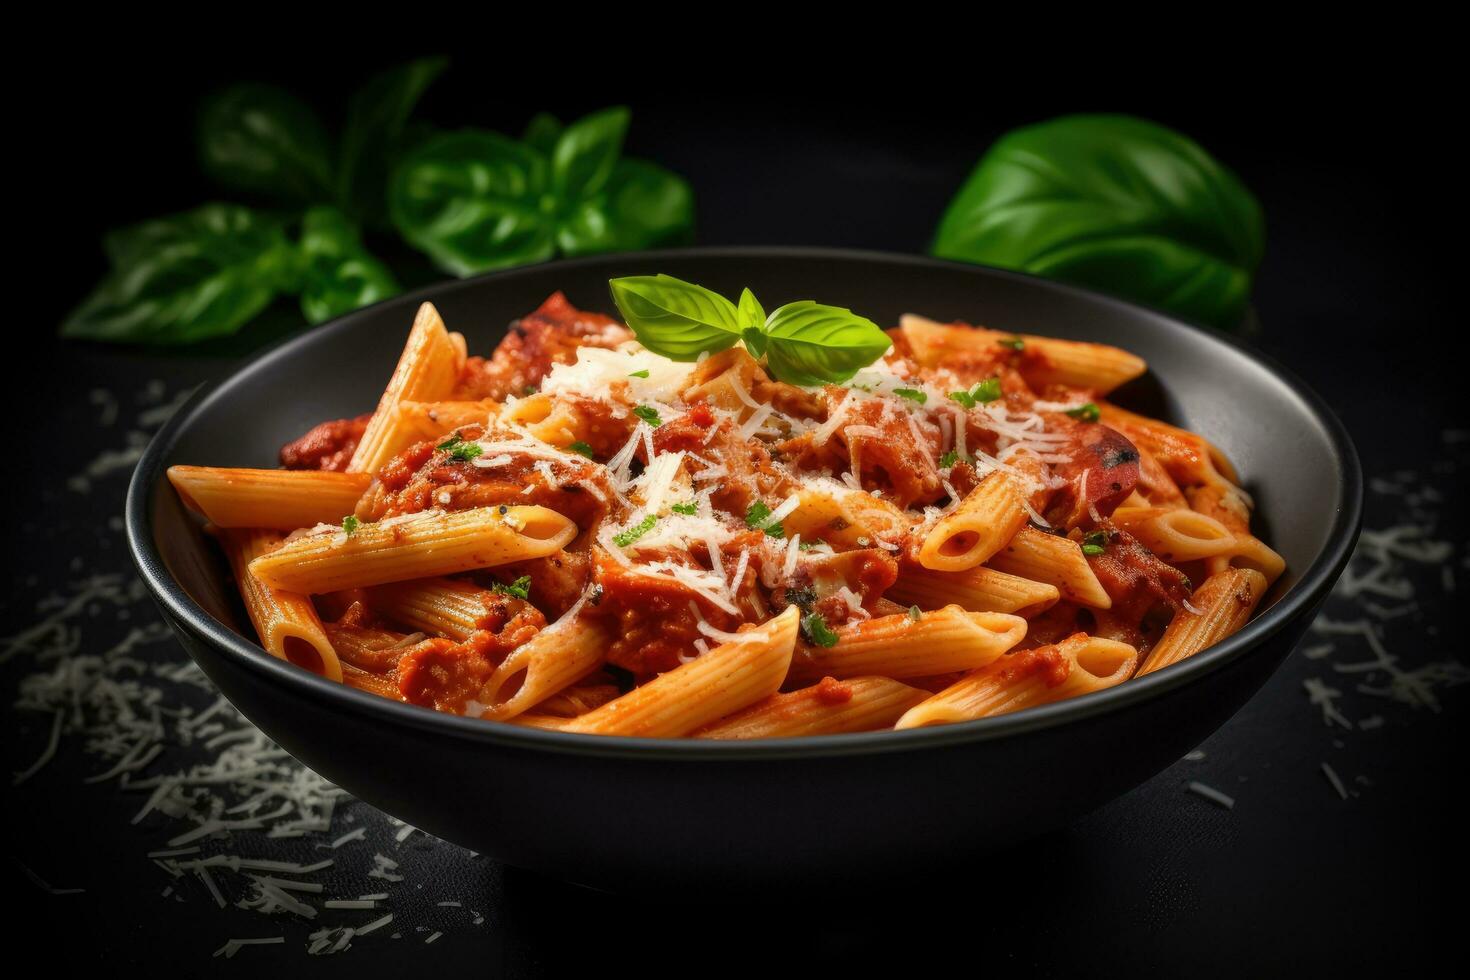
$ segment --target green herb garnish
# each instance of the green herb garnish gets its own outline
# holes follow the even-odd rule
[[[860,369],[874,362],[891,347],[891,341],[875,323],[848,310],[804,300],[784,305],[768,315],[749,289],[743,291],[738,305],[718,293],[666,275],[627,277],[609,280],[613,298],[624,319],[644,347],[676,361],[696,361],[701,354],[719,353],[743,341],[751,355],[764,361],[769,372],[780,381],[805,386],[846,383]]]
[[[998,399],[1003,395],[999,378],[991,378],[979,383],[971,390],[951,392],[948,397],[968,409],[974,408],[978,404],[986,404]]]
[[[893,394],[922,405],[927,402],[927,393],[921,390],[906,388],[898,388],[893,390]]]
[[[825,620],[821,614],[813,612],[801,617],[801,629],[808,642],[820,647],[829,648],[837,644],[839,636],[829,628]]]
[[[997,345],[1016,351],[1020,351],[1024,350],[1025,344],[1024,338],[1016,338],[1002,339],[997,341]]]
[[[1100,411],[1098,407],[1095,403],[1089,402],[1072,409],[1066,410],[1065,414],[1071,418],[1091,423],[1097,422],[1100,418]]]
[[[762,501],[756,501],[750,506],[745,517],[746,526],[752,530],[761,529],[769,536],[777,539],[784,537],[784,527],[779,523],[768,523],[772,512],[771,508]]]
[[[442,451],[451,449],[463,441],[457,431],[448,437],[445,441],[437,445],[436,449]]]
[[[1084,537],[1081,549],[1085,556],[1095,556],[1103,554],[1106,550],[1107,536],[1104,531],[1099,530],[1089,533]]]
[[[594,452],[591,446],[585,442],[580,440],[574,442],[568,446],[569,450],[590,459],[594,459]]]
[[[632,377],[646,379],[650,377],[650,373],[648,369],[637,370],[639,371],[630,372],[627,377]]]
[[[625,530],[614,536],[613,541],[619,548],[624,548],[630,545],[649,532],[656,525],[658,518],[653,515],[648,515],[636,525]]]
[[[341,525],[343,531],[349,539],[359,528],[361,523],[359,519],[353,515],[343,517]]]
[[[656,429],[663,423],[656,409],[651,406],[645,405],[639,405],[634,408],[633,412],[636,416]]]
[[[476,442],[461,442],[449,449],[450,456],[457,461],[467,462],[483,454],[483,448]]]
[[[521,576],[511,583],[507,584],[498,582],[492,585],[492,591],[524,600],[528,600],[532,579],[528,576]]]
[[[941,456],[939,464],[941,469],[948,469],[953,467],[961,460],[957,450],[950,450]]]
[[[691,516],[696,514],[699,506],[694,502],[687,502],[685,503],[675,503],[670,505],[670,510],[679,514]]]

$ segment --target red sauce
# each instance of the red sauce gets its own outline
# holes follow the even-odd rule
[[[398,660],[396,671],[400,695],[407,701],[455,713],[463,713],[466,702],[477,695],[506,654],[532,639],[546,624],[546,619],[538,610],[523,600],[499,594],[486,594],[487,614],[479,621],[477,630],[461,644],[445,639],[426,640],[409,648]]]
[[[574,362],[578,348],[586,346],[612,348],[633,337],[626,328],[608,316],[576,309],[561,292],[555,292],[534,312],[512,324],[491,358],[468,357],[453,398],[469,400],[488,398],[503,400],[509,395],[521,396],[540,383],[555,364]]]
[[[850,702],[853,695],[852,688],[848,685],[840,682],[831,676],[824,676],[820,682],[813,687],[813,695],[819,703],[827,705],[838,705]]]
[[[1113,600],[1111,618],[1136,628],[1155,607],[1167,606],[1177,611],[1190,596],[1190,582],[1184,574],[1161,560],[1125,531],[1118,529],[1105,519],[1101,525],[1108,538],[1103,554],[1087,558],[1104,589]]]
[[[1005,655],[1005,665],[999,672],[1000,677],[1007,685],[1036,674],[1041,674],[1047,687],[1055,687],[1066,681],[1071,669],[1071,663],[1060,651],[1057,645],[1048,645]],[[1086,634],[1075,634],[1082,638]]]
[[[371,412],[351,419],[341,419],[320,423],[299,438],[283,446],[279,453],[280,464],[287,469],[305,469],[335,471],[345,471],[371,416]]]

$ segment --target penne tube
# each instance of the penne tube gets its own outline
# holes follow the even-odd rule
[[[1132,535],[1141,543],[1165,562],[1179,563],[1199,560],[1228,553],[1238,546],[1235,534],[1218,521],[1199,512],[1185,508],[1120,508],[1111,515],[1114,524]]]
[[[1234,546],[1231,550],[1209,560],[1219,566],[1209,566],[1209,570],[1213,573],[1230,566],[1253,569],[1264,577],[1268,586],[1274,583],[1285,570],[1285,561],[1283,557],[1253,535],[1245,534],[1236,536]]]
[[[1230,568],[1211,575],[1191,596],[1190,604],[1197,612],[1186,608],[1176,613],[1159,642],[1153,647],[1138,673],[1142,675],[1178,663],[1238,631],[1249,619],[1267,587],[1266,578],[1257,570],[1246,568]]]
[[[306,470],[284,470],[187,466],[171,466],[166,474],[185,505],[219,528],[268,528],[288,531],[321,523],[337,523],[352,512],[371,480],[367,474]]]
[[[1140,449],[1152,455],[1172,479],[1181,486],[1222,485],[1238,494],[1238,477],[1232,464],[1218,448],[1198,434],[1120,408],[1110,403],[1099,401],[1100,421],[1124,435]]]
[[[439,578],[392,583],[375,587],[368,591],[369,602],[376,612],[405,628],[462,641],[470,636],[487,613],[485,591],[472,583]]]
[[[273,587],[304,593],[322,593],[467,571],[540,557],[556,552],[573,539],[578,531],[573,521],[542,506],[476,508],[452,512],[429,511],[362,525],[351,535],[341,532],[308,534],[289,541],[276,550],[253,560],[251,572]]]
[[[434,306],[426,302],[419,308],[407,342],[393,373],[347,467],[350,472],[374,473],[412,441],[413,433],[400,425],[398,406],[403,401],[425,402],[445,400],[454,389],[465,360],[464,338],[449,333]]]
[[[1119,348],[1108,345],[992,330],[963,324],[944,324],[913,314],[906,314],[900,318],[900,327],[920,364],[927,367],[940,367],[955,351],[990,352],[1001,344],[1020,339],[1024,345],[1018,368],[1027,382],[1038,388],[1053,384],[1091,389],[1104,394],[1146,372],[1148,366],[1143,359]]]
[[[545,714],[569,719],[586,713],[616,698],[621,693],[616,685],[608,683],[577,683],[565,688],[554,695],[534,706],[529,714]]]
[[[912,524],[912,519],[902,510],[890,503],[858,490],[805,487],[799,490],[800,506],[782,521],[787,535],[799,534],[804,542],[822,541],[840,549],[866,548],[881,542],[895,544],[903,540]]]
[[[506,723],[523,727],[537,728],[542,730],[563,731],[575,720],[571,718],[547,714],[532,714],[528,713],[507,719],[503,719]]]
[[[343,680],[339,659],[308,596],[268,585],[251,572],[251,561],[279,544],[282,535],[273,530],[249,529],[222,529],[217,533],[228,558],[249,618],[255,628],[261,644],[272,655],[335,681]]]
[[[799,609],[791,605],[780,615],[695,659],[661,675],[622,696],[578,718],[562,730],[570,732],[648,737],[681,737],[777,692],[789,669],[799,629]]]
[[[477,699],[484,707],[482,717],[497,720],[507,720],[541,705],[550,698],[597,670],[603,663],[606,651],[613,641],[612,631],[600,621],[580,616],[573,612],[540,632],[529,641],[508,654],[483,687]]]
[[[910,708],[927,698],[930,692],[888,678],[875,676],[854,678],[841,682],[827,680],[797,691],[775,694],[694,733],[694,737],[719,740],[788,737],[867,731],[889,728]]]
[[[343,664],[377,674],[388,673],[395,670],[402,653],[422,638],[422,634],[408,635],[399,632],[337,623],[325,623],[324,628],[329,641]]]
[[[953,604],[936,611],[922,613],[916,620],[907,613],[850,623],[836,629],[837,642],[831,647],[805,646],[793,664],[793,679],[813,679],[828,675],[838,679],[878,674],[892,678],[912,678],[983,667],[1020,642],[1027,632],[1027,621],[1017,616],[985,612],[969,612]]]
[[[476,401],[402,401],[396,406],[397,422],[404,445],[421,440],[438,439],[465,425],[486,425],[491,415],[499,411],[499,403],[491,399]]]
[[[1025,505],[1026,497],[1014,479],[1001,471],[994,471],[984,477],[976,487],[967,494],[954,511],[940,519],[924,538],[918,553],[918,563],[933,571],[958,572],[980,565],[1003,548],[1029,520]]]
[[[1058,590],[1062,599],[1098,609],[1111,609],[1112,601],[1086,559],[1076,541],[1025,526],[1008,543],[986,563],[990,568],[1023,578],[1054,585]]]
[[[886,596],[900,603],[918,606],[922,610],[934,610],[953,603],[968,611],[1006,613],[1029,618],[1059,602],[1060,592],[1055,585],[1023,578],[983,566],[957,572],[937,572],[913,564],[902,564],[896,582],[886,591]]]
[[[1109,688],[1130,678],[1138,662],[1137,651],[1128,644],[1077,633],[1059,643],[1010,654],[952,684],[907,712],[894,726],[899,729],[945,724],[1004,714]]]
[[[342,681],[345,685],[392,700],[403,701],[400,691],[393,679],[361,669],[345,662],[342,666],[343,674]]]

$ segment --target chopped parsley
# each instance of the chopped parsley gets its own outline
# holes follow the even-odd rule
[[[460,442],[449,450],[450,456],[457,461],[466,462],[482,455],[484,450],[477,442]]]
[[[810,643],[817,646],[829,648],[837,644],[839,636],[828,627],[826,622],[820,613],[811,612],[801,618],[801,631]]]
[[[523,390],[523,396],[529,396],[537,394],[539,391],[538,387],[534,385],[526,385]]]
[[[1074,419],[1080,420],[1085,422],[1094,423],[1098,421],[1100,417],[1100,411],[1095,403],[1089,402],[1080,406],[1064,411],[1066,415]]]
[[[492,591],[524,600],[529,600],[531,581],[530,576],[521,576],[511,583],[507,584],[498,582],[492,585]]]
[[[898,388],[893,390],[893,394],[914,402],[921,405],[926,403],[927,399],[927,393],[921,390],[908,388]]]
[[[639,405],[633,409],[633,414],[656,429],[663,423],[657,410],[651,406],[645,405]]]
[[[997,376],[978,383],[972,390],[951,392],[948,397],[968,409],[973,408],[978,404],[986,404],[1002,397],[1001,383]]]
[[[594,453],[593,449],[588,443],[579,440],[572,443],[568,448],[571,452],[576,453],[590,459],[594,459]]]
[[[626,529],[614,536],[613,541],[619,548],[624,548],[630,545],[650,531],[656,525],[658,518],[653,515],[648,515],[636,525]]]
[[[756,501],[750,506],[745,517],[746,526],[752,530],[763,529],[768,536],[779,539],[784,537],[784,527],[779,523],[768,523],[772,510],[763,501]]]
[[[909,619],[916,622],[920,621],[922,617],[921,611],[917,605],[911,605],[907,612]]]
[[[996,341],[998,345],[1016,351],[1020,351],[1024,350],[1025,342],[1022,338],[1016,337],[1014,338],[1004,339]]]
[[[646,379],[650,377],[650,372],[646,369],[636,371],[628,373],[628,377],[633,377]]]
[[[464,441],[459,434],[456,432],[451,435],[443,442],[437,445],[436,449],[442,451],[451,449]]]
[[[343,531],[349,538],[359,529],[361,522],[355,515],[348,515],[343,518],[341,525]]]
[[[691,516],[696,514],[698,509],[697,503],[692,501],[688,502],[670,504],[670,510],[675,513]]]
[[[1085,556],[1095,556],[1103,554],[1106,550],[1107,536],[1104,531],[1099,530],[1089,533],[1084,537],[1081,549]]]
[[[939,465],[941,469],[949,469],[956,465],[960,460],[960,456],[957,450],[950,450],[941,457]]]

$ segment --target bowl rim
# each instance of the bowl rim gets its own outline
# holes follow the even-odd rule
[[[381,301],[267,347],[222,377],[201,385],[152,438],[136,465],[127,493],[124,518],[129,548],[143,581],[172,623],[269,683],[286,685],[297,696],[324,700],[340,711],[437,735],[509,749],[662,761],[756,760],[793,757],[814,758],[901,752],[1011,737],[1108,714],[1197,681],[1239,659],[1307,613],[1326,595],[1350,558],[1361,523],[1364,492],[1360,461],[1347,431],[1325,401],[1290,370],[1242,342],[1163,311],[1084,288],[996,267],[884,251],[801,246],[717,246],[603,254],[515,268],[439,283]],[[1136,314],[1141,311],[1206,344],[1218,344],[1244,355],[1291,392],[1326,435],[1337,473],[1333,520],[1325,546],[1275,604],[1226,640],[1179,663],[1100,692],[1000,716],[914,729],[743,741],[672,739],[576,734],[489,722],[393,701],[337,683],[283,662],[214,618],[196,603],[170,574],[153,539],[152,495],[165,476],[164,458],[195,416],[218,399],[230,381],[335,333],[350,331],[382,305],[415,304],[461,290],[558,268],[575,269],[608,262],[755,258],[878,262],[898,268],[940,268],[1014,280]]]

